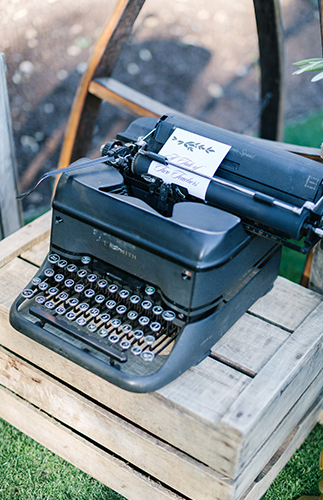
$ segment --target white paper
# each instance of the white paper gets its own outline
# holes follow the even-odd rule
[[[150,164],[148,171],[150,174],[163,179],[167,183],[171,183],[186,187],[190,194],[199,198],[205,199],[206,192],[211,180],[198,175],[199,173],[208,177],[212,177],[231,147],[231,146],[193,133],[177,127],[158,153],[167,158],[169,164],[165,165],[161,163],[154,161]]]

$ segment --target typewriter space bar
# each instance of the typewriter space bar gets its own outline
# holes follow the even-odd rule
[[[68,325],[63,321],[58,318],[53,316],[49,313],[38,308],[32,305],[29,310],[32,315],[49,324],[65,332],[70,334],[97,349],[108,355],[108,356],[121,363],[127,362],[127,356],[125,352],[120,352],[113,347],[106,344],[101,343],[99,340],[92,337],[85,332],[80,331],[72,325]]]

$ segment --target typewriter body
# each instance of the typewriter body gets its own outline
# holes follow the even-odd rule
[[[315,162],[264,145],[255,139],[238,135],[185,117],[174,115],[157,119],[139,118],[103,148],[103,160],[90,168],[86,159],[80,160],[78,170],[62,174],[54,196],[50,248],[49,253],[36,275],[13,303],[10,314],[11,324],[21,332],[120,387],[134,392],[151,392],[167,384],[211,353],[213,346],[255,301],[269,290],[278,274],[282,245],[288,245],[305,253],[322,237],[322,172]],[[166,182],[148,171],[152,162],[165,166],[169,162],[160,152],[173,132],[179,129],[229,145],[230,149],[214,174],[214,181],[208,182],[203,200],[177,184]],[[302,246],[293,240],[303,241]]]

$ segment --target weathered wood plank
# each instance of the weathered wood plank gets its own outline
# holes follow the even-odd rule
[[[11,116],[10,112],[9,99],[6,81],[6,66],[4,54],[0,53],[0,135],[1,139],[0,158],[0,240],[19,229],[21,225],[21,220],[20,207],[17,202],[16,198],[17,184],[17,168],[13,140]]]
[[[45,239],[50,234],[51,212],[47,212],[36,220],[25,226],[9,236],[4,240],[0,241],[0,268],[11,260],[36,243]]]
[[[0,417],[8,421],[14,426],[53,452],[119,493],[129,500],[184,500],[182,496],[172,492],[151,478],[133,469],[129,465],[103,450],[59,423],[34,407],[26,401],[14,395],[4,388],[0,386]]]
[[[49,239],[47,238],[37,243],[20,254],[21,257],[26,260],[38,267],[41,265],[49,250]]]
[[[0,290],[0,309],[7,311],[16,297],[26,286],[35,273],[37,268],[22,260],[22,259],[17,258],[0,268],[0,281],[1,285]]]

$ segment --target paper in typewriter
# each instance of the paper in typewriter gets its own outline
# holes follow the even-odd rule
[[[153,161],[150,165],[148,172],[157,177],[162,178],[164,182],[176,184],[186,188],[190,194],[204,200],[210,180],[201,176],[201,174],[211,178],[232,146],[199,135],[177,127],[158,153],[165,156],[171,164],[166,165]]]

